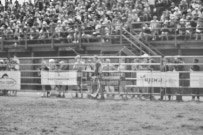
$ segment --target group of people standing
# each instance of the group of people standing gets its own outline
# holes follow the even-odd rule
[[[130,84],[128,83],[134,84],[136,83],[136,71],[158,71],[165,72],[172,71],[170,72],[181,71],[186,71],[185,68],[184,61],[180,58],[175,58],[173,62],[169,59],[165,58],[158,62],[154,59],[145,57],[141,57],[136,59],[130,59],[120,58],[118,62],[112,63],[111,59],[107,58],[108,59],[102,59],[97,56],[93,56],[92,58],[83,58],[83,60],[79,54],[75,58],[75,63],[73,63],[72,69],[77,71],[77,88],[75,97],[79,97],[79,93],[83,97],[82,89],[84,89],[83,84],[86,81],[88,91],[90,92],[90,96],[96,98],[100,95],[101,99],[104,99],[104,92],[107,92],[107,97],[114,94],[108,94],[108,93],[115,92],[117,88],[119,92],[121,97],[127,92],[131,92],[138,93],[138,98],[147,98],[154,99],[153,95],[153,91],[158,89],[160,92],[160,100],[164,100],[164,96],[167,95],[169,100],[172,100],[172,95],[176,94],[176,101],[182,101],[182,96],[184,88],[144,88],[134,87],[128,88],[124,86]],[[71,69],[71,64],[67,64],[66,61],[60,61],[58,65],[54,59],[50,59],[48,67],[46,61],[42,61],[42,65],[40,70],[50,71],[61,70],[67,70]],[[65,97],[65,91],[67,86],[42,86],[43,90],[49,89],[46,96],[49,96],[51,90],[59,90],[59,97]],[[198,65],[199,61],[198,59],[194,59],[194,65],[190,66],[190,71],[200,71],[200,66]],[[188,73],[180,73],[180,85],[185,86],[187,82],[186,75]],[[191,88],[193,93],[192,99],[195,100],[196,95],[199,101],[200,88]],[[112,76],[119,76],[119,79],[115,80],[104,80],[103,77],[109,77]],[[135,78],[134,80],[126,80],[130,73],[131,78]],[[133,72],[124,72],[130,70]],[[149,94],[143,94],[147,92]],[[135,97],[135,93],[132,97]]]

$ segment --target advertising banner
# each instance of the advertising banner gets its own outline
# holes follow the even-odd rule
[[[19,71],[0,71],[0,89],[2,90],[6,89],[4,90],[20,90],[21,88],[21,79],[20,75],[21,77],[21,72]]]
[[[146,71],[140,71],[138,72],[137,73],[137,86],[142,87],[179,87],[179,73],[177,72],[166,72],[152,71],[154,72]]]
[[[203,72],[191,72],[190,75],[190,87],[195,88],[203,88]]]
[[[66,71],[64,72],[60,71],[54,72],[48,71],[50,72],[46,71],[41,71],[41,84],[44,85],[77,85],[77,71]]]

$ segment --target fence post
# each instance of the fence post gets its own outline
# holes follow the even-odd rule
[[[120,24],[120,44],[121,46],[123,41],[122,40],[122,28]]]
[[[3,41],[4,39],[2,36],[1,43],[1,51],[3,51],[4,47]]]
[[[175,47],[177,47],[177,33],[175,29]]]
[[[52,29],[51,42],[51,48],[54,48],[54,39],[53,38],[55,34],[54,27],[52,25]]]
[[[26,27],[26,32],[25,37],[26,35],[25,40],[25,48],[27,51],[28,45],[27,41],[28,35],[28,29]]]
[[[82,39],[81,26],[80,27],[77,25],[79,33],[79,48],[82,48],[82,40],[81,37]]]

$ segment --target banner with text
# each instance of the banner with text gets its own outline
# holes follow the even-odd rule
[[[177,72],[163,72],[155,71],[151,72],[145,71],[140,71],[138,72],[137,73],[137,86],[142,87],[179,87],[179,73]]]
[[[19,71],[0,71],[0,89],[2,90],[6,89],[4,90],[20,90],[21,88],[21,79],[20,75],[21,77],[21,72]]]
[[[41,84],[44,85],[77,85],[77,71],[71,71],[59,72],[61,71],[55,72],[41,71]]]
[[[195,88],[203,88],[203,72],[191,72],[190,75],[190,87]]]

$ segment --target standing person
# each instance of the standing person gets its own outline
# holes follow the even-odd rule
[[[148,58],[143,55],[143,57],[146,57],[142,59],[141,58],[141,63],[139,67],[139,70],[143,72],[148,72],[149,70],[149,66],[145,64],[148,64],[148,60],[149,62]],[[140,93],[148,93],[148,87],[142,86],[144,87],[140,88]],[[149,95],[143,94],[142,95],[140,98],[142,99],[143,97],[144,99],[149,97],[147,96]],[[146,56],[148,56],[147,54]]]
[[[127,70],[127,66],[125,64],[125,58],[120,58],[119,61],[118,71],[120,72],[121,79],[119,87],[120,96],[123,98],[124,93],[125,95],[126,90],[125,86],[126,84],[125,77],[125,73],[123,71]]]
[[[111,63],[110,59],[106,59],[106,63],[103,67],[103,71],[108,71],[105,73],[103,73],[104,78],[105,77],[109,77],[113,75],[114,74],[107,72],[110,71],[116,70],[116,69]],[[106,92],[114,92],[115,90],[113,85],[112,87],[112,85],[114,81],[108,80],[102,80],[106,82],[103,83],[106,84],[105,89]],[[109,96],[109,94],[106,95]],[[111,96],[114,97],[114,95]]]
[[[197,101],[200,101],[200,95],[199,97],[200,92],[200,88],[192,88],[192,94],[194,94],[192,97],[193,102],[195,100],[195,96],[197,96]],[[192,71],[193,73],[193,71],[197,72],[200,71],[200,66],[198,65],[199,61],[198,59],[194,59],[193,63],[195,64],[191,67],[190,71]]]
[[[137,65],[132,65],[131,68],[132,72],[133,71],[131,75],[133,79],[134,78],[136,79],[137,77],[137,72],[134,72],[139,70],[139,65],[136,64],[140,63],[139,59],[134,59],[133,62],[133,63]],[[139,92],[139,88],[137,87],[133,88],[132,87],[132,92],[140,93]],[[133,80],[133,84],[136,85],[137,84],[137,80],[134,80]],[[134,94],[132,97],[133,99],[135,96]],[[136,96],[138,97],[140,97],[140,95]]]
[[[61,97],[65,98],[65,91],[67,86],[65,85],[58,85],[58,89],[59,93],[57,97]],[[60,72],[64,72],[68,70],[68,67],[66,63],[64,62],[66,61],[60,61],[59,64],[58,71]]]
[[[15,54],[11,60],[11,70],[15,71],[19,71],[20,69],[20,60],[19,59]]]
[[[19,71],[20,69],[20,61],[18,57],[14,54],[13,58],[11,60],[11,65],[10,70],[13,71]],[[17,90],[14,90],[10,92],[14,93],[12,94],[15,95],[17,94]]]
[[[57,69],[56,63],[54,59],[49,59],[49,72],[55,72]],[[56,94],[54,94],[56,90],[56,85],[50,85],[51,87],[51,93],[49,95],[50,97],[53,93],[54,96]]]
[[[38,76],[41,77],[41,71],[47,71],[48,73],[49,69],[47,63],[45,60],[42,60],[41,65],[41,67],[37,69],[40,70],[38,72]],[[43,92],[42,97],[49,97],[50,93],[50,86],[48,85],[42,85],[41,83],[41,85]]]
[[[175,58],[175,59],[174,63],[178,64],[174,66],[174,71],[184,71],[184,66],[182,64],[184,63],[182,59],[180,58]],[[181,93],[182,95],[183,91],[183,88],[177,88],[177,92],[175,93],[177,93],[176,98],[177,101],[183,101]],[[185,80],[183,79],[185,79],[184,74],[185,73],[179,73],[180,75],[179,74],[180,78],[180,86],[182,86],[183,85]]]
[[[5,71],[6,69],[5,64],[3,59],[0,59],[0,71]],[[3,96],[7,96],[8,94],[8,90],[5,89],[2,91],[3,93],[2,92]]]
[[[156,62],[155,61],[154,59],[150,59],[149,62],[150,63],[152,64],[150,65],[149,66],[148,68],[151,72],[152,74],[154,70],[155,71],[159,70],[159,66],[157,65],[152,65]],[[154,95],[153,97],[154,89],[156,88],[152,87],[150,87],[148,88],[148,92],[150,95],[149,96],[150,100],[155,100]]]
[[[163,86],[160,90],[160,99],[158,100],[163,100],[163,98],[166,93],[170,95],[168,95],[168,100],[171,100],[171,95],[169,94],[172,94],[171,88],[165,87],[164,89]],[[163,58],[161,61],[160,71],[162,72],[166,72],[170,71],[170,69],[168,65],[166,64],[170,61],[167,60],[169,59]]]
[[[75,58],[76,62],[74,64],[73,69],[77,71],[77,83],[78,83],[77,85],[76,96],[74,97],[78,98],[78,91],[80,91],[81,93],[82,87],[82,73],[83,75],[82,71],[84,70],[84,63],[81,59],[81,56],[79,55],[78,54]],[[82,93],[81,96],[82,97],[83,97]]]
[[[95,98],[97,98],[99,95],[100,92],[101,98],[102,100],[106,98],[104,98],[104,93],[101,85],[101,81],[102,67],[102,63],[100,59],[99,60],[98,56],[94,56],[93,58],[94,64],[94,70],[92,78],[93,78],[93,90],[95,94],[95,96],[93,95],[91,95]],[[95,92],[95,88],[97,88],[96,90]]]
[[[88,59],[85,65],[85,67],[86,75],[85,73],[86,78],[87,88],[90,94],[94,94],[93,93],[91,85],[91,81],[93,80],[91,80],[93,68],[92,61],[92,59]]]

